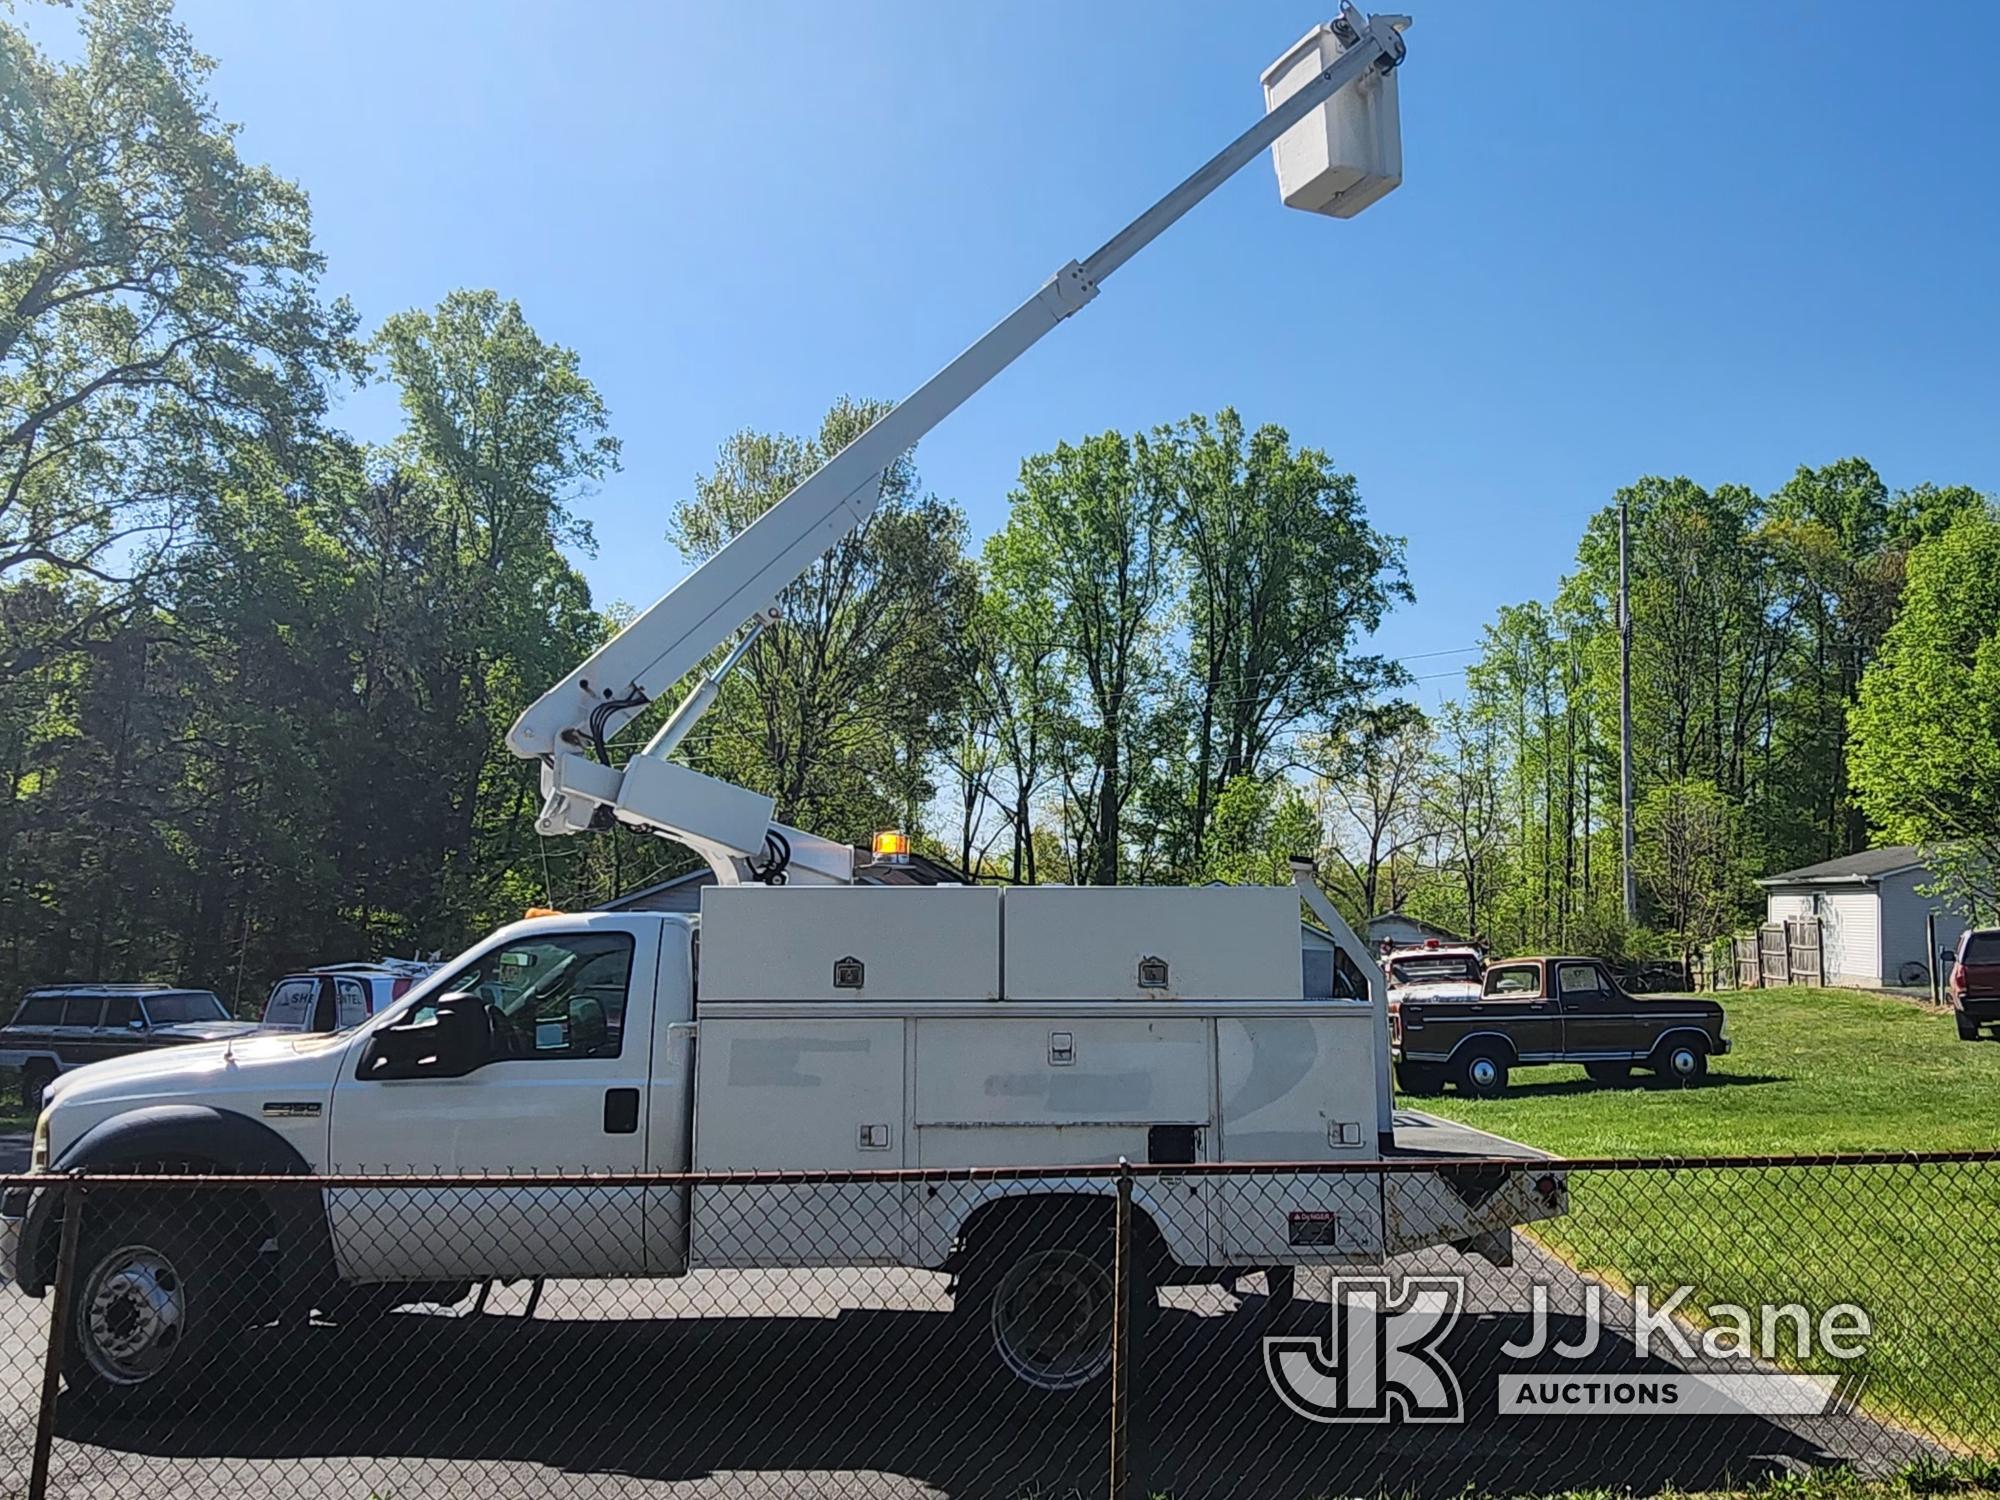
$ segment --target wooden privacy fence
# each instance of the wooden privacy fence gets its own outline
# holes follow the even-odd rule
[[[1816,917],[1786,919],[1783,923],[1762,925],[1754,934],[1737,935],[1731,942],[1736,984],[1738,988],[1800,984],[1819,987],[1824,984],[1821,924]]]

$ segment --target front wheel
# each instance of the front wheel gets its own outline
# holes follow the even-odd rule
[[[214,1373],[241,1318],[254,1258],[251,1249],[191,1226],[187,1213],[149,1210],[111,1214],[100,1227],[85,1219],[65,1339],[64,1375],[72,1391],[90,1403],[140,1409],[169,1396],[186,1395],[202,1376]]]
[[[1412,1096],[1432,1096],[1442,1092],[1445,1081],[1445,1069],[1437,1064],[1398,1063],[1395,1070],[1398,1087],[1404,1094]]]

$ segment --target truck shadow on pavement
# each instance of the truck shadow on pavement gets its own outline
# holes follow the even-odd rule
[[[281,1460],[293,1486],[322,1464],[349,1487],[369,1477],[369,1459],[436,1461],[454,1485],[487,1464],[511,1486],[507,1465],[667,1480],[816,1473],[818,1490],[879,1492],[878,1474],[902,1475],[954,1496],[1102,1493],[1108,1468],[1108,1405],[1102,1388],[1058,1397],[1024,1390],[994,1371],[968,1323],[939,1312],[847,1311],[828,1317],[515,1318],[400,1314],[370,1328],[319,1328],[251,1353],[229,1383],[190,1408],[149,1420],[98,1415],[65,1398],[57,1419],[63,1440],[117,1451],[124,1484],[177,1458]],[[1463,1317],[1441,1351],[1457,1371],[1470,1409],[1464,1425],[1330,1426],[1306,1421],[1283,1407],[1262,1373],[1260,1298],[1232,1316],[1164,1309],[1136,1352],[1131,1464],[1137,1493],[1283,1497],[1391,1492],[1429,1499],[1476,1490],[1713,1490],[1840,1458],[1796,1431],[1758,1419],[1498,1416],[1499,1345],[1527,1336],[1524,1314]],[[1639,1361],[1628,1342],[1606,1338],[1604,1350],[1565,1371],[1669,1372],[1672,1365]],[[1318,1331],[1326,1313],[1299,1306],[1285,1331]]]

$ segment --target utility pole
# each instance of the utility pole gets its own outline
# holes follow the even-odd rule
[[[1630,655],[1632,632],[1629,599],[1628,568],[1628,504],[1622,495],[1619,502],[1619,573],[1617,622],[1619,635],[1620,669],[1620,784],[1623,910],[1627,925],[1637,923],[1637,904],[1634,868],[1634,833],[1631,743]]]

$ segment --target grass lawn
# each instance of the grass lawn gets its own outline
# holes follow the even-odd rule
[[[1691,1283],[1701,1304],[1800,1301],[1816,1313],[1837,1302],[1858,1302],[1874,1320],[1864,1407],[1973,1452],[2000,1450],[2000,1163],[1944,1166],[1577,1174],[1571,1181],[1572,1213],[1535,1230],[1551,1250],[1618,1281],[1664,1287]],[[1501,1100],[1476,1101],[1453,1094],[1405,1102],[1567,1156],[1755,1154],[2000,1148],[2000,1044],[1959,1042],[1950,1016],[1904,1001],[1837,990],[1782,989],[1723,994],[1734,1048],[1698,1089],[1599,1088],[1574,1067],[1527,1069]]]
[[[1956,1496],[1971,1500],[2000,1495],[2000,1467],[1986,1460],[1957,1459],[1913,1464],[1885,1478],[1865,1479],[1848,1470],[1835,1468],[1783,1476],[1755,1486],[1724,1491],[1665,1491],[1659,1500],[1921,1500],[1925,1497]],[[1623,1500],[1627,1492],[1605,1490],[1560,1492],[1536,1500]]]

